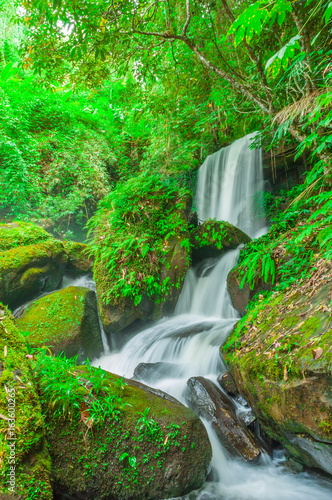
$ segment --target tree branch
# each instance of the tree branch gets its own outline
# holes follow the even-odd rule
[[[244,37],[243,43],[249,55],[249,56],[256,65],[256,66],[261,78],[261,80],[265,89],[267,99],[271,108],[271,111],[273,111],[273,101],[263,68],[259,59],[254,51],[247,42]],[[225,11],[231,22],[234,24],[235,18],[226,0],[221,0]]]
[[[182,36],[186,36],[186,33],[190,23],[191,18],[190,5],[190,0],[186,0],[186,19],[182,32]]]

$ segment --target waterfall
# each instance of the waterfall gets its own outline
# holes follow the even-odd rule
[[[251,237],[255,237],[265,225],[264,214],[262,208],[262,195],[264,184],[263,176],[262,155],[261,149],[248,149],[256,134],[250,134],[236,141],[232,144],[207,157],[199,171],[198,183],[195,201],[199,220],[203,221],[210,218],[227,221],[244,231]]]
[[[219,347],[225,342],[239,316],[232,306],[226,288],[226,276],[236,263],[239,250],[232,250],[217,260],[210,259],[200,264],[199,275],[194,268],[189,270],[173,317],[162,320],[132,337],[118,352],[114,351],[106,354],[93,363],[121,376],[132,377],[135,369],[142,362],[147,363],[168,362],[167,375],[158,376],[149,384],[170,394],[185,403],[184,395],[188,378],[195,376],[202,376],[214,380],[226,369],[219,355]],[[209,157],[200,169],[196,197],[197,208],[199,219],[215,218],[233,223],[253,237],[264,231],[264,218],[255,208],[255,200],[261,191],[263,184],[261,150],[250,150],[248,146],[253,137],[251,134]],[[213,464],[219,480],[204,485],[200,491],[190,493],[187,500],[296,500],[330,500],[330,492],[317,482],[303,475],[293,476],[269,461],[257,466],[231,459],[216,437],[209,423],[205,422],[213,449]]]

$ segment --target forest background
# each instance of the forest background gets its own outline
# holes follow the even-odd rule
[[[122,248],[132,255],[139,249],[143,256],[161,239],[172,232],[176,223],[173,212],[165,210],[163,199],[179,199],[188,191],[194,192],[197,169],[207,155],[247,133],[258,131],[257,140],[268,150],[289,144],[296,147],[296,155],[306,154],[308,171],[305,183],[273,200],[268,194],[266,202],[275,236],[300,217],[305,218],[306,224],[296,236],[301,241],[318,225],[327,224],[331,217],[330,193],[332,96],[331,87],[332,63],[331,30],[332,2],[324,0],[266,1],[144,1],[136,0],[111,2],[82,0],[24,1],[0,0],[1,15],[0,22],[0,216],[2,220],[42,220],[60,237],[85,239],[86,231],[82,229],[89,220],[92,229],[102,222],[105,211],[112,209],[110,233],[114,239],[123,229],[117,250]],[[142,202],[145,208],[145,222],[141,228],[144,237],[138,241],[132,235],[136,221],[122,218]],[[92,250],[102,258],[115,260],[97,238]],[[267,253],[266,243],[261,242],[255,250],[262,271],[262,255]],[[299,196],[299,201],[282,214],[277,209],[285,202]],[[322,240],[322,247],[329,253],[332,241],[328,233]],[[148,221],[151,203],[154,208],[153,224]],[[271,257],[267,274],[274,272]]]

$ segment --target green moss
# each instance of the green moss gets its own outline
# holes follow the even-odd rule
[[[58,255],[62,256],[64,252],[61,241],[52,239],[41,243],[28,245],[21,248],[16,248],[6,251],[0,252],[0,279],[5,273],[22,268],[30,264],[34,261],[40,259],[56,258]]]
[[[102,348],[97,313],[95,294],[91,291],[81,287],[68,287],[40,298],[29,306],[23,315],[17,320],[17,324],[25,333],[28,342],[35,347],[48,346],[55,353],[65,350],[69,356],[77,355],[83,350],[91,357],[100,354]]]
[[[218,250],[226,250],[230,248],[236,248],[241,243],[248,243],[251,239],[245,233],[228,222],[224,221],[219,221],[215,219],[207,219],[192,232],[193,240],[193,245],[201,248],[211,246]]]
[[[222,349],[224,357],[234,373],[239,387],[262,419],[267,431],[282,441],[285,440],[284,431],[307,433],[316,439],[330,439],[328,432],[332,424],[331,415],[331,405],[326,402],[331,401],[332,331],[332,320],[330,310],[330,288],[328,284],[331,278],[332,272],[329,262],[321,262],[312,281],[308,279],[294,284],[286,290],[276,292],[251,304],[251,309],[237,324]],[[310,283],[315,282],[315,289]]]
[[[82,274],[87,273],[92,271],[93,260],[88,253],[88,249],[86,244],[69,241],[66,240],[62,242],[65,252],[68,257],[67,265],[66,270],[66,274],[76,276]]]
[[[59,413],[51,398],[52,392],[42,392],[41,396],[47,417],[47,434],[50,445],[53,465],[52,474],[54,484],[61,489],[65,488],[70,493],[84,491],[97,500],[111,496],[117,498],[153,498],[175,496],[200,486],[204,480],[205,471],[211,457],[211,452],[205,430],[198,418],[190,409],[144,390],[135,383],[101,371],[103,382],[101,392],[97,388],[97,370],[90,367],[70,367],[70,373],[75,382],[81,377],[85,384],[89,384],[89,395],[86,399],[77,385],[78,404],[72,410],[70,416]],[[102,424],[95,419],[91,421],[92,428],[83,423],[80,408],[89,406],[95,396],[102,406],[110,394],[115,395],[121,413],[114,419],[105,411]],[[165,482],[164,473],[169,467],[169,480]],[[180,478],[186,468],[185,481]]]
[[[67,257],[60,241],[52,239],[39,243],[15,248],[6,251],[0,252],[0,301],[7,304],[10,308],[14,308],[31,299],[38,295],[43,291],[48,291],[53,290],[58,286],[63,274]]]
[[[17,221],[12,223],[0,224],[0,252],[8,250],[15,248],[33,244],[45,241],[54,238],[43,229],[35,225],[30,223],[26,223]]]
[[[31,361],[27,357],[28,351],[23,337],[18,329],[13,323],[13,319],[7,309],[0,304],[0,358],[1,362],[0,393],[0,413],[7,418],[16,417],[12,420],[0,419],[0,460],[2,464],[0,470],[1,492],[9,494],[8,474],[11,466],[15,466],[15,494],[21,499],[37,498],[32,493],[42,500],[47,500],[52,498],[49,476],[51,465],[49,455],[46,448],[44,423],[39,400],[35,387],[30,366]],[[14,464],[11,463],[11,450],[15,450],[15,459]],[[9,447],[14,441],[15,447]],[[11,442],[9,438],[17,438]],[[16,410],[10,413],[11,408]]]

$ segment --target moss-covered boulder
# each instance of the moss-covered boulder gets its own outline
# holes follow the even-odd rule
[[[25,246],[12,248],[12,249],[0,252],[0,300],[12,309],[37,296],[44,292],[51,291],[57,288],[60,284],[64,273],[67,257],[61,242],[55,239],[51,239],[42,242]]]
[[[42,297],[29,305],[22,316],[17,319],[17,324],[27,335],[28,342],[35,347],[49,346],[54,355],[64,351],[69,357],[78,355],[82,358],[93,358],[100,355],[103,349],[98,314],[96,296],[94,292],[86,288],[71,286]]]
[[[332,263],[321,260],[317,262],[309,278],[299,283],[295,283],[285,291],[275,292],[267,298],[262,297],[239,322],[222,349],[224,356],[232,371],[238,388],[254,409],[264,428],[271,437],[281,442],[293,456],[308,465],[320,468],[332,475],[332,334],[331,297]]]
[[[68,258],[65,271],[65,274],[71,277],[75,278],[88,273],[92,273],[93,259],[89,256],[87,246],[86,244],[66,240],[62,243],[65,251]]]
[[[112,333],[120,331],[136,321],[141,321],[156,320],[173,312],[178,298],[181,291],[184,278],[190,262],[190,254],[188,246],[188,235],[185,233],[181,235],[175,236],[164,242],[163,253],[159,263],[157,255],[152,254],[146,258],[151,260],[151,267],[157,265],[159,270],[159,284],[155,294],[151,294],[143,293],[140,303],[136,304],[134,298],[120,298],[116,296],[107,297],[107,292],[110,288],[108,272],[106,265],[99,262],[94,265],[94,278],[96,282],[97,291],[100,314],[105,331]],[[137,279],[141,278],[138,273]]]
[[[18,222],[6,223],[0,223],[0,252],[1,252],[15,248],[38,243],[48,240],[53,239],[53,237],[43,229],[34,224],[17,221]]]
[[[70,367],[69,371],[60,367],[59,374],[62,386],[71,387],[72,399],[67,403],[72,405],[70,416],[62,412],[62,400],[54,406],[52,395],[46,388],[50,385],[43,367],[36,374],[41,377],[41,395],[47,423],[47,434],[52,460],[52,482],[55,493],[60,497],[83,498],[87,500],[118,499],[156,499],[180,496],[200,487],[204,481],[211,458],[211,448],[205,428],[195,413],[164,393],[145,386],[88,366],[84,367]],[[59,370],[54,366],[50,376]]]
[[[197,263],[206,258],[216,258],[220,256],[228,250],[233,249],[242,243],[244,244],[250,242],[250,237],[242,231],[226,221],[218,221],[214,219],[209,219],[204,222],[194,229],[191,234],[192,252],[192,260],[194,264]]]
[[[2,500],[10,499],[23,500],[30,498],[37,498],[43,500],[51,500],[53,496],[50,484],[51,461],[46,445],[44,420],[30,365],[32,361],[29,357],[26,343],[23,336],[15,325],[9,311],[0,303],[0,424],[0,496]]]

